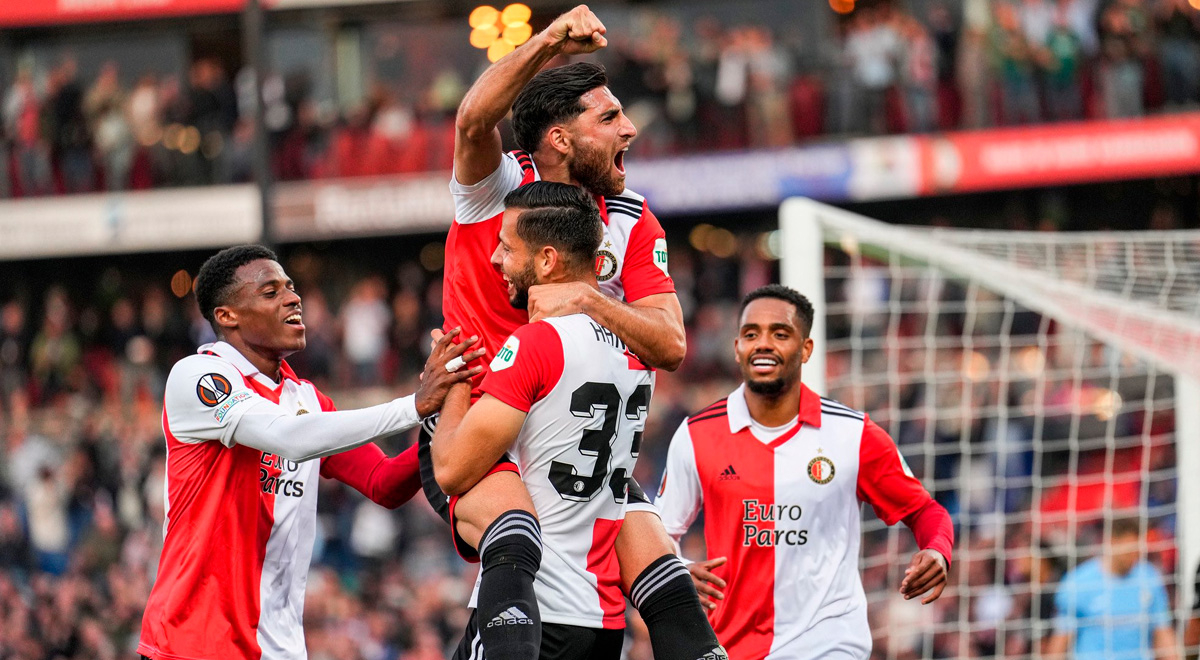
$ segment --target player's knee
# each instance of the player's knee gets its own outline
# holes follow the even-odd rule
[[[478,546],[483,570],[486,571],[498,566],[511,565],[531,575],[535,574],[540,566],[542,554],[541,531],[538,521],[531,513],[517,509],[503,512],[485,531]]]

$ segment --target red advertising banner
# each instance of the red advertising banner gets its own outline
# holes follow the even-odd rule
[[[227,13],[241,11],[245,0],[0,0],[0,27],[15,27],[103,21],[123,21],[185,15]]]
[[[920,194],[924,195],[1177,175],[1200,172],[1200,112],[1129,120],[1079,123],[955,133],[918,138],[922,171]]]

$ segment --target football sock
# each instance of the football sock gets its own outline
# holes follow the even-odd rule
[[[654,561],[633,581],[629,597],[647,625],[655,660],[727,660],[727,655],[719,643],[705,615],[690,574],[678,557],[672,554],[667,554]]]
[[[542,554],[540,527],[536,518],[525,510],[513,509],[499,516],[485,531],[480,543],[481,577],[477,601],[477,612],[480,640],[487,660],[534,660],[539,657],[542,632],[540,614],[534,590],[534,578],[540,566]]]

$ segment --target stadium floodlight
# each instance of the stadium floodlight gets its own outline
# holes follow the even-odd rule
[[[960,528],[955,557],[958,573],[946,595],[954,607],[938,620],[895,598],[911,536],[866,516],[862,563],[878,648],[889,658],[914,651],[926,659],[950,647],[957,654],[982,646],[997,657],[1036,651],[1052,616],[1043,600],[1061,573],[1098,554],[1111,539],[1112,521],[1135,517],[1143,530],[1140,553],[1159,565],[1175,598],[1176,621],[1186,621],[1195,567],[1200,558],[1200,256],[1200,231],[1055,233],[927,228],[890,225],[807,199],[787,199],[780,210],[781,279],[815,301],[815,353],[803,373],[809,387],[864,410],[896,439],[911,468],[950,510]]]
[[[514,3],[506,6],[502,11],[488,5],[483,5],[475,8],[468,17],[468,22],[472,29],[469,41],[473,47],[486,50],[490,61],[495,62],[528,40],[532,35],[532,28],[529,23],[532,13],[527,5],[520,3]]]

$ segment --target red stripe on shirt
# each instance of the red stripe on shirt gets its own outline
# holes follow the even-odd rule
[[[621,590],[619,566],[615,550],[615,542],[624,520],[595,519],[592,544],[587,556],[587,571],[596,577],[599,602],[603,615],[603,629],[621,629],[625,627],[624,611],[625,607],[625,598]]]

